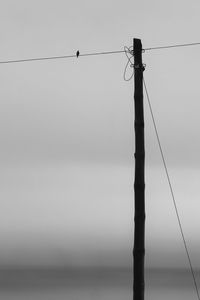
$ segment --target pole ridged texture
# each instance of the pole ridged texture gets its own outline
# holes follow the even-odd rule
[[[134,220],[135,224],[134,233],[133,265],[133,300],[144,300],[144,291],[145,287],[144,280],[144,267],[145,245],[145,181],[144,183],[145,171],[144,169],[145,165],[145,156],[144,133],[144,123],[143,100],[143,75],[142,52],[142,45],[140,39],[134,39],[133,52],[134,50],[134,63],[135,73],[134,80],[135,88],[134,95],[135,117],[135,174],[134,191],[135,213]]]

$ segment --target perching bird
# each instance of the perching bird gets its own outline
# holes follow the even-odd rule
[[[78,58],[80,53],[79,50],[76,52],[77,59]]]

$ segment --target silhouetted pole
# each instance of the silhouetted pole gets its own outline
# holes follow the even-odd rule
[[[134,260],[133,264],[133,300],[144,300],[144,266],[145,244],[145,200],[144,163],[145,159],[144,138],[144,125],[143,102],[143,74],[144,68],[142,62],[142,45],[140,39],[134,39],[133,43],[134,63],[134,69],[135,73],[134,80],[135,88],[134,95],[135,117],[135,180],[134,185],[135,215],[134,220],[135,224],[134,235],[134,243],[133,256]]]

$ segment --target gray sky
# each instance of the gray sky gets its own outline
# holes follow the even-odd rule
[[[20,64],[0,65],[0,77],[1,81],[0,94],[0,159],[1,163],[0,212],[1,225],[0,262],[6,264],[40,263],[49,264],[109,264],[131,265],[133,197],[133,155],[134,147],[133,124],[133,81],[125,82],[122,78],[127,59],[124,53],[103,56],[85,57],[64,60],[32,62]],[[144,48],[166,45],[199,42],[199,1],[97,1],[37,1],[2,1],[0,7],[0,60],[75,54],[78,48],[81,53],[122,50],[124,46],[131,46],[133,38],[141,38]],[[198,235],[200,225],[197,214],[199,206],[198,201],[199,157],[200,143],[198,139],[198,131],[200,127],[199,108],[199,83],[200,47],[182,48],[150,51],[143,54],[143,60],[146,65],[145,77],[161,140],[171,176],[177,201],[194,264],[198,261],[197,255],[199,246]],[[147,264],[151,266],[173,264],[175,260],[178,266],[187,265],[178,226],[164,172],[146,99],[145,103],[146,139],[146,158],[147,170],[146,174],[147,230]]]

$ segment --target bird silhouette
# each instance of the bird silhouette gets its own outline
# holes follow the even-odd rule
[[[77,59],[78,58],[80,53],[79,50],[76,52]]]

